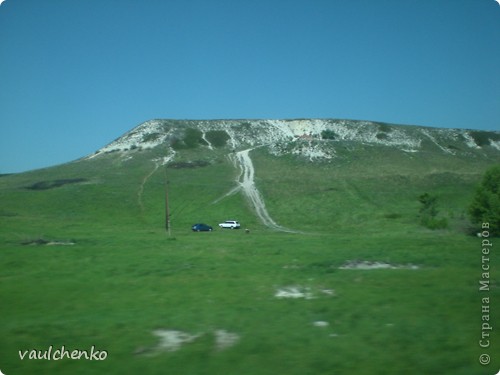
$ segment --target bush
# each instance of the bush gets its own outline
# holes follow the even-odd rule
[[[187,128],[185,134],[184,139],[184,143],[185,143],[187,148],[195,148],[199,145],[204,143],[202,136],[203,135],[201,131],[197,129],[191,128]]]
[[[202,137],[203,133],[200,130],[192,128],[186,128],[183,139],[175,138],[171,139],[171,145],[175,150],[186,149],[192,149],[197,147],[201,144],[206,144]]]
[[[376,138],[380,140],[384,140],[388,139],[388,135],[385,133],[377,133]]]
[[[377,123],[378,127],[378,130],[383,133],[390,133],[392,130],[391,126],[385,123]]]
[[[160,137],[160,133],[159,133],[155,132],[157,133],[153,133],[145,134],[143,137],[143,142],[151,142],[155,141]]]
[[[494,141],[499,141],[500,139],[500,134],[492,132],[482,131],[472,131],[468,134],[473,138],[474,141],[479,147],[486,146],[490,145],[492,139]]]
[[[425,227],[431,229],[442,229],[447,228],[448,222],[446,218],[437,218],[438,211],[437,208],[437,197],[426,193],[418,197],[419,201],[422,205],[419,212],[420,214],[420,224]]]
[[[429,229],[435,230],[440,229],[446,229],[448,226],[448,220],[445,218],[434,218],[430,217],[426,216],[428,217],[421,217],[421,224],[425,227]]]
[[[324,139],[333,140],[337,138],[337,134],[332,130],[328,129],[327,130],[323,130],[321,133],[321,138]]]
[[[215,130],[213,131],[208,131],[205,136],[208,141],[215,147],[224,147],[229,139],[230,139],[230,137],[226,131],[220,130]]]
[[[480,184],[477,189],[474,197],[468,211],[471,221],[475,224],[489,223],[489,232],[494,235],[500,235],[500,165],[496,165],[487,170]]]

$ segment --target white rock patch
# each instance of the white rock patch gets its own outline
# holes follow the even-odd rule
[[[314,298],[309,290],[309,288],[305,288],[293,286],[289,287],[285,287],[277,290],[275,294],[276,299],[277,298],[295,298],[293,299],[299,298],[310,299]]]
[[[500,150],[500,141],[496,141],[490,140],[490,145],[495,148],[495,149]]]
[[[320,291],[324,294],[328,295],[333,296],[335,295],[335,291],[332,289],[323,289]]]
[[[329,326],[329,323],[325,321],[317,321],[313,322],[313,324],[315,327],[325,327]]]
[[[240,336],[238,334],[226,331],[227,330],[216,330],[214,333],[215,337],[215,341],[216,349],[219,350],[223,350],[233,346],[240,340]]]
[[[151,333],[159,338],[159,341],[155,347],[143,347],[139,348],[134,352],[138,355],[154,356],[164,352],[174,352],[182,348],[186,344],[193,342],[200,337],[204,335],[204,333],[192,334],[178,330],[158,329]],[[216,350],[221,351],[231,347],[235,345],[239,342],[240,338],[238,334],[224,330],[214,330],[214,344]]]
[[[386,269],[418,269],[419,267],[415,265],[410,264],[404,265],[393,265],[388,263],[377,261],[360,261],[354,260],[356,261],[348,261],[343,265],[338,268],[341,269],[350,269],[363,270]]]
[[[154,351],[168,351],[170,352],[178,350],[184,344],[192,342],[196,339],[201,336],[200,334],[192,335],[181,331],[173,330],[167,330],[160,329],[153,331],[154,335],[159,337],[160,341]]]

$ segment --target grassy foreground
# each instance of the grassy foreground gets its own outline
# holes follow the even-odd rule
[[[272,171],[292,167],[290,159],[267,160],[265,153],[254,155],[258,181],[272,215],[281,224],[304,231],[296,234],[271,232],[259,224],[240,193],[213,203],[233,188],[235,171],[222,159],[205,168],[169,171],[173,234],[169,239],[163,228],[163,172],[141,162],[125,171],[115,158],[101,159],[99,169],[84,162],[48,170],[1,178],[0,270],[1,288],[0,367],[5,375],[28,374],[259,374],[448,374],[452,375],[495,374],[500,366],[500,340],[493,330],[490,348],[480,348],[483,296],[489,296],[490,325],[499,328],[500,295],[497,284],[500,263],[498,256],[490,256],[492,284],[489,292],[479,292],[481,273],[481,240],[459,231],[463,222],[463,204],[473,191],[475,178],[464,174],[451,176],[390,173],[381,179],[379,171],[347,173],[350,167],[296,168],[293,175],[278,175]],[[440,195],[442,212],[451,221],[449,230],[431,231],[417,225],[417,195],[426,191]],[[18,351],[59,349],[64,345],[67,350],[106,350],[106,360],[21,360]],[[157,329],[181,331],[198,337],[175,351],[157,351],[160,339],[152,333]],[[203,220],[212,225],[229,218],[239,219],[251,232],[227,230],[208,233],[190,233],[189,224]],[[363,270],[338,269],[349,260],[377,261],[418,268]],[[24,188],[39,180],[64,178],[85,178],[86,181],[38,191]],[[236,342],[223,348],[217,345],[216,332],[223,330],[232,334]],[[294,287],[309,298],[277,298],[276,292]],[[492,363],[481,367],[478,358],[483,352],[491,355]],[[54,246],[39,240],[60,242]]]

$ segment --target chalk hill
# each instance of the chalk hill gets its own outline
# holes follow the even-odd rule
[[[482,155],[486,157],[497,155],[500,150],[500,133],[494,132],[452,129],[443,129],[414,126],[405,126],[363,121],[308,119],[296,120],[211,120],[207,121],[189,120],[153,120],[145,122],[98,151],[94,156],[109,152],[154,149],[158,147],[170,147],[174,149],[205,147],[209,149],[216,147],[226,147],[235,150],[265,146],[272,155],[279,156],[289,153],[303,156],[311,160],[330,160],[335,158],[337,148],[347,144],[354,144],[366,146],[382,146],[399,150],[408,153],[423,151],[437,151],[451,155]]]
[[[160,120],[146,121],[91,155],[67,164],[0,178],[0,197],[4,203],[0,215],[15,228],[23,217],[43,233],[47,227],[55,228],[58,223],[91,223],[95,225],[128,225],[159,229],[163,226],[165,181],[168,181],[173,229],[188,230],[194,222],[206,222],[216,227],[218,221],[229,219],[241,220],[244,227],[302,232],[343,231],[347,230],[378,231],[389,228],[417,228],[418,196],[426,192],[438,196],[440,215],[449,219],[451,230],[462,230],[466,225],[466,209],[477,183],[488,166],[500,162],[500,132],[397,125],[377,122],[323,119],[265,120]]]

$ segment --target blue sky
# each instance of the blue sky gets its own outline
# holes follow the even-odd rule
[[[6,0],[0,8],[0,173],[20,172],[67,162],[92,153],[142,122],[155,118],[197,119],[243,118],[343,118],[440,127],[500,130],[500,5],[493,0],[112,0]]]

